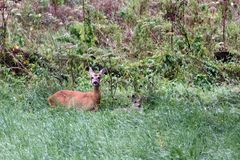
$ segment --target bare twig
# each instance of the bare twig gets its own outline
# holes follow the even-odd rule
[[[0,4],[0,9],[2,12],[2,23],[3,23],[1,27],[0,25],[0,27],[3,31],[2,38],[1,46],[4,50],[6,46],[7,31],[7,22],[8,16],[6,16],[7,9],[6,5],[5,0],[3,0]]]
[[[20,67],[11,67],[10,65],[10,68],[15,69],[13,68],[18,69],[22,68],[20,69],[22,70],[26,73],[31,76],[33,76],[31,72],[16,58],[15,55],[10,52],[8,52],[8,56],[9,54],[13,59]]]
[[[222,7],[222,32],[223,36],[222,34],[223,38],[223,46],[225,50],[226,48],[226,32],[225,34],[226,30],[226,24],[227,14],[228,4],[228,0],[223,0]]]
[[[190,43],[187,32],[184,26],[181,22],[179,18],[177,18],[177,24],[178,24],[182,34],[184,37],[188,47],[189,51],[192,52],[191,44]]]

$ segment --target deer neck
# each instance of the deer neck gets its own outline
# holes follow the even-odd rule
[[[98,87],[94,87],[93,90],[94,98],[95,96],[97,104],[100,104],[101,94],[99,85]]]

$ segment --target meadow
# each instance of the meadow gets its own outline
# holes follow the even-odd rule
[[[118,101],[113,106],[102,104],[102,108],[97,112],[80,112],[73,109],[65,109],[63,106],[56,109],[51,109],[46,100],[47,96],[51,94],[44,81],[41,81],[34,84],[24,84],[18,80],[14,83],[8,83],[1,81],[0,90],[0,158],[5,159],[114,159],[223,159],[239,159],[240,139],[240,94],[231,89],[224,87],[215,87],[208,90],[204,90],[200,88],[191,87],[181,84],[162,82],[154,97],[151,97],[152,104],[144,103],[144,112],[122,112],[114,109],[125,107],[122,102],[129,103],[126,96],[124,100]],[[108,100],[109,96],[104,94],[105,89],[103,89],[103,102]]]
[[[240,28],[240,2],[236,0],[129,0],[1,0],[0,4],[0,159],[7,160],[57,159],[116,160],[162,160],[236,160],[240,159]],[[103,78],[101,84],[102,97],[100,107],[97,112],[83,112],[61,106],[52,109],[47,101],[48,97],[57,91],[65,89],[81,91],[90,91],[92,87],[88,73],[89,67],[96,71],[106,68],[107,72]],[[126,112],[123,110],[132,106],[130,97],[133,93],[143,96],[143,112],[134,111]]]

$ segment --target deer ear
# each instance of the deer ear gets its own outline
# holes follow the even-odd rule
[[[134,94],[131,96],[132,100],[136,99],[136,95]]]
[[[95,73],[94,72],[90,66],[89,68],[89,73],[91,76]]]
[[[148,97],[144,95],[143,96],[142,95],[140,99],[142,100],[140,101],[147,101],[148,99]]]
[[[102,68],[104,69],[101,69],[99,73],[102,75],[106,73],[107,73],[107,69],[106,68]]]

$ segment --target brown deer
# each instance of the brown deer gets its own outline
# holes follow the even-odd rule
[[[98,110],[101,98],[100,86],[100,82],[102,77],[106,72],[107,71],[105,68],[100,71],[99,73],[95,73],[90,66],[89,71],[89,73],[91,77],[91,82],[93,86],[93,91],[89,92],[85,92],[66,90],[61,90],[57,92],[48,98],[48,100],[49,104],[53,107],[55,107],[58,105],[67,106],[65,107],[71,108],[71,107],[75,108],[79,110],[87,110],[96,111]]]

